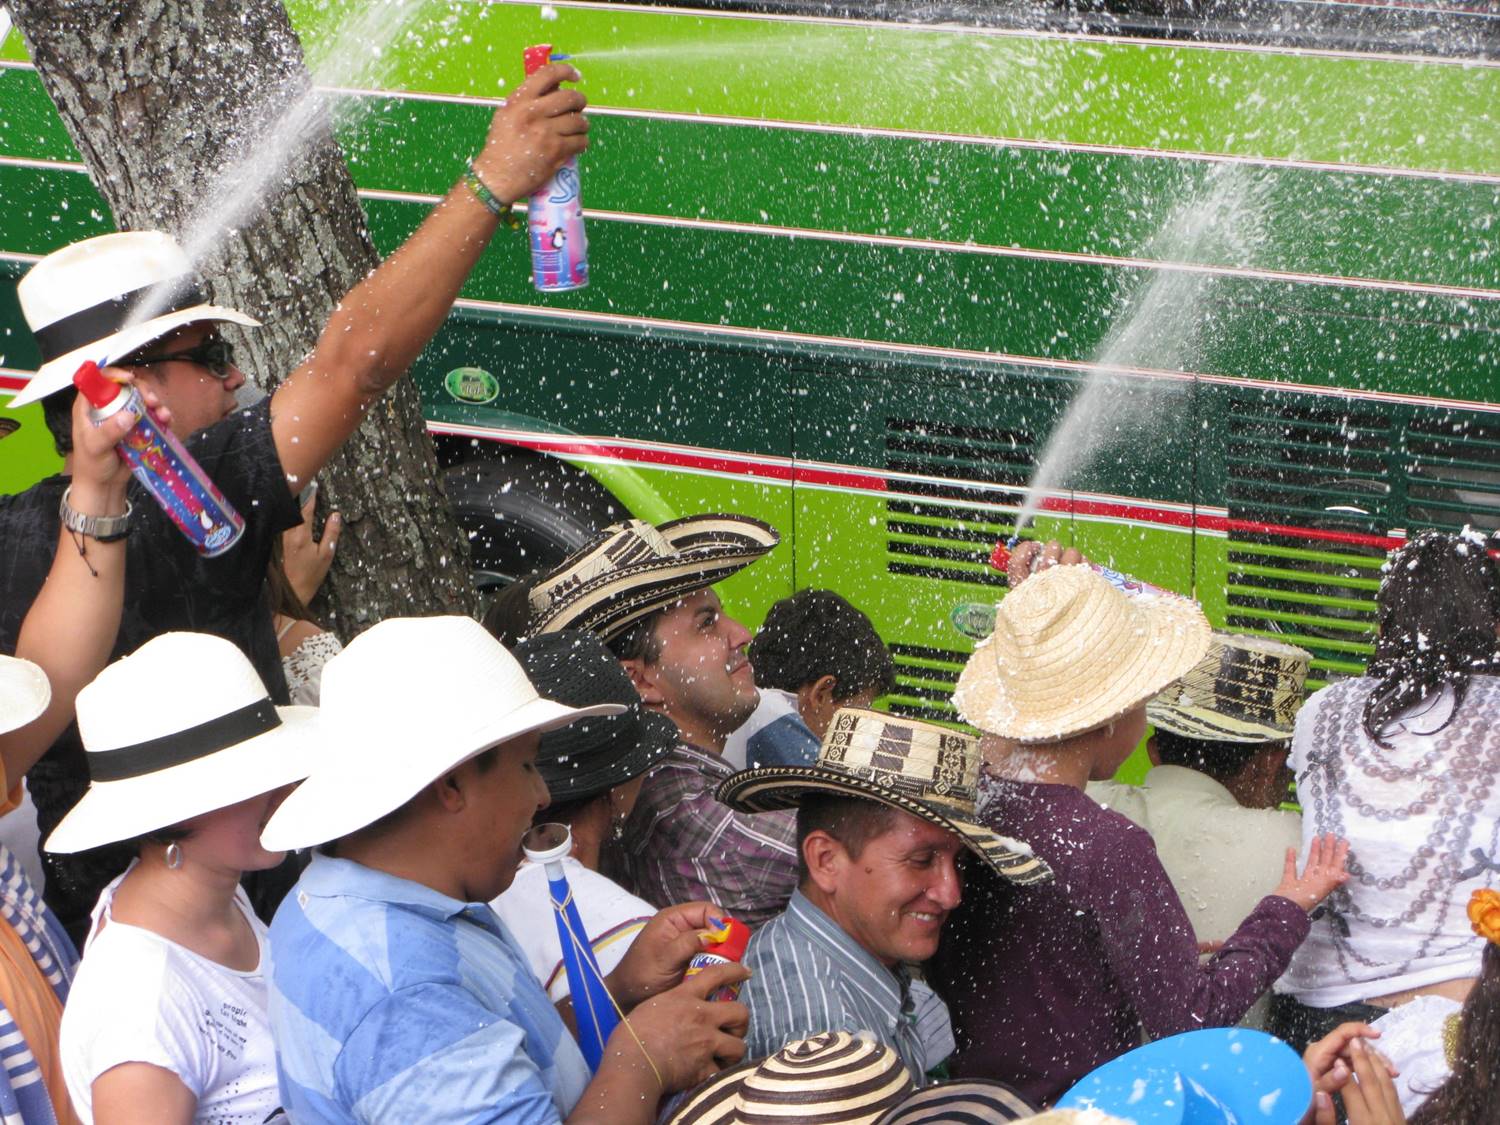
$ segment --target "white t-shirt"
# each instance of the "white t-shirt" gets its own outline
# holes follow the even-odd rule
[[[123,874],[104,889],[93,915],[93,927],[64,1010],[60,1036],[60,1052],[69,1093],[80,1120],[92,1125],[92,1082],[108,1070],[126,1062],[144,1062],[173,1072],[198,1099],[195,1122],[216,1125],[260,1125],[279,1105],[275,1051],[267,1014],[268,992],[264,971],[269,969],[267,934],[241,890],[235,900],[254,930],[261,953],[258,967],[242,973],[211,961],[145,929],[111,920],[108,911]]]
[[[1330,832],[1349,838],[1351,878],[1313,916],[1312,929],[1275,988],[1312,1007],[1325,1008],[1451,980],[1479,976],[1484,943],[1469,926],[1465,909],[1474,889],[1500,887],[1500,684],[1496,676],[1472,676],[1462,706],[1453,714],[1454,696],[1446,689],[1402,713],[1383,733],[1392,749],[1379,748],[1365,733],[1360,715],[1375,681],[1365,678],[1342,681],[1315,693],[1298,714],[1291,755],[1303,817],[1303,862],[1313,835]]]
[[[490,904],[523,949],[535,974],[554,1002],[570,995],[570,986],[562,966],[561,945],[544,867],[523,861],[510,887]],[[601,973],[607,975],[617,966],[636,937],[657,910],[653,906],[569,856],[563,859],[564,870],[581,920],[589,936]]]

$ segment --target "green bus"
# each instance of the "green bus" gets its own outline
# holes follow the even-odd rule
[[[594,123],[582,170],[593,284],[580,292],[541,295],[531,286],[525,248],[496,239],[415,374],[482,581],[500,582],[577,547],[602,520],[733,510],[765,519],[784,533],[775,555],[725,586],[749,624],[794,587],[831,586],[868,611],[897,655],[896,711],[951,719],[947,696],[972,643],[951,623],[956,609],[1004,592],[987,556],[1031,498],[1037,534],[1060,537],[1118,568],[1199,597],[1216,625],[1294,640],[1315,652],[1317,677],[1357,671],[1369,649],[1372,597],[1384,552],[1415,527],[1500,524],[1500,19],[1486,3],[1108,0],[1092,3],[634,3],[435,0],[387,54],[378,85],[345,93],[361,108],[338,127],[377,245],[389,252],[460,173],[526,43],[551,42],[576,57]],[[15,34],[0,45],[0,393],[22,385],[35,358],[15,304],[14,282],[38,256],[111,225]],[[23,410],[20,430],[0,443],[0,488],[15,489],[53,468],[43,428]],[[327,42],[352,3],[288,5],[304,44]],[[1068,468],[1030,488],[1040,460]]]

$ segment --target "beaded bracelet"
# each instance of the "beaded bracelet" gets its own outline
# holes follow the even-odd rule
[[[525,230],[528,221],[499,199],[484,183],[470,160],[465,176],[464,181],[474,196],[505,226],[512,230]]]

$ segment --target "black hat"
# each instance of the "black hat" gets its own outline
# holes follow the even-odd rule
[[[555,801],[572,801],[597,796],[646,772],[680,740],[673,721],[645,708],[626,670],[595,634],[574,629],[530,636],[515,645],[515,654],[541,697],[574,706],[608,703],[626,705],[624,713],[582,720],[541,736],[536,764]]]

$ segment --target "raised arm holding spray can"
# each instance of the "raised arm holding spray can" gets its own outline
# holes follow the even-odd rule
[[[577,156],[569,158],[528,200],[528,225],[535,287],[541,292],[563,292],[586,287],[589,281],[587,240],[584,227]],[[523,53],[525,74],[529,76],[554,60],[550,43],[527,47]],[[569,56],[559,55],[556,59],[564,59]]]

